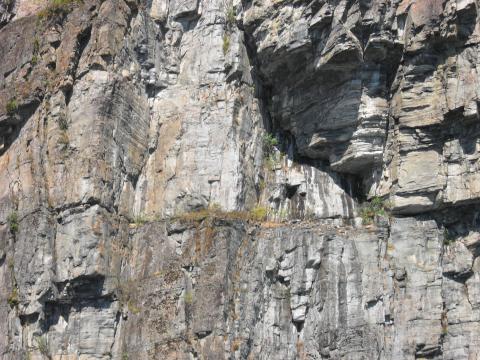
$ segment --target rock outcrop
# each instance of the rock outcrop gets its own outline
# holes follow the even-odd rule
[[[469,0],[0,0],[0,319],[0,359],[71,359],[480,359],[480,123],[480,1]]]

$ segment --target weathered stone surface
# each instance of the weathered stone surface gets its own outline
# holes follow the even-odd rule
[[[91,0],[63,2],[0,0],[0,318],[5,320],[0,335],[0,359],[379,359],[477,359],[480,352],[480,209],[479,141],[479,2],[475,0],[240,1],[208,0]]]
[[[452,282],[454,272],[464,279],[465,273],[453,265],[445,256],[462,257],[466,253],[453,247],[446,250],[442,265],[443,235],[433,220],[407,219],[395,219],[388,235],[387,228],[362,229],[323,223],[299,226],[247,229],[239,224],[219,223],[185,229],[165,237],[165,225],[148,225],[133,236],[132,270],[125,272],[139,281],[134,281],[135,305],[131,305],[128,320],[132,322],[123,340],[132,357],[138,350],[143,358],[155,349],[157,356],[163,357],[196,354],[201,357],[278,359],[313,358],[412,358],[424,356],[441,357],[443,349],[448,349],[450,355],[462,348],[465,359],[475,355],[479,347],[475,341],[467,348],[457,339],[458,323],[477,322],[478,312],[467,306],[469,300],[460,294]],[[461,336],[470,336],[477,330],[470,327]],[[456,308],[454,304],[463,304],[464,308]],[[137,250],[137,246],[149,248]]]

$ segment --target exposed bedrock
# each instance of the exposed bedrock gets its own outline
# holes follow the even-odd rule
[[[64,360],[115,359],[478,359],[480,352],[480,266],[479,77],[480,1],[473,0],[110,0],[58,1],[0,0],[0,320],[0,359]]]

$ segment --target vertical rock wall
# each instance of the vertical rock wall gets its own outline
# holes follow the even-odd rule
[[[122,359],[478,359],[480,352],[480,252],[478,136],[480,2],[473,0],[144,0],[25,1],[0,0],[0,320],[0,359]]]

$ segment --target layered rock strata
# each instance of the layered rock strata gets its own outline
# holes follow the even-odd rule
[[[478,359],[480,352],[480,249],[478,143],[480,4],[477,0],[114,0],[54,1],[0,0],[0,319],[5,319],[0,334],[0,359],[417,359]]]

